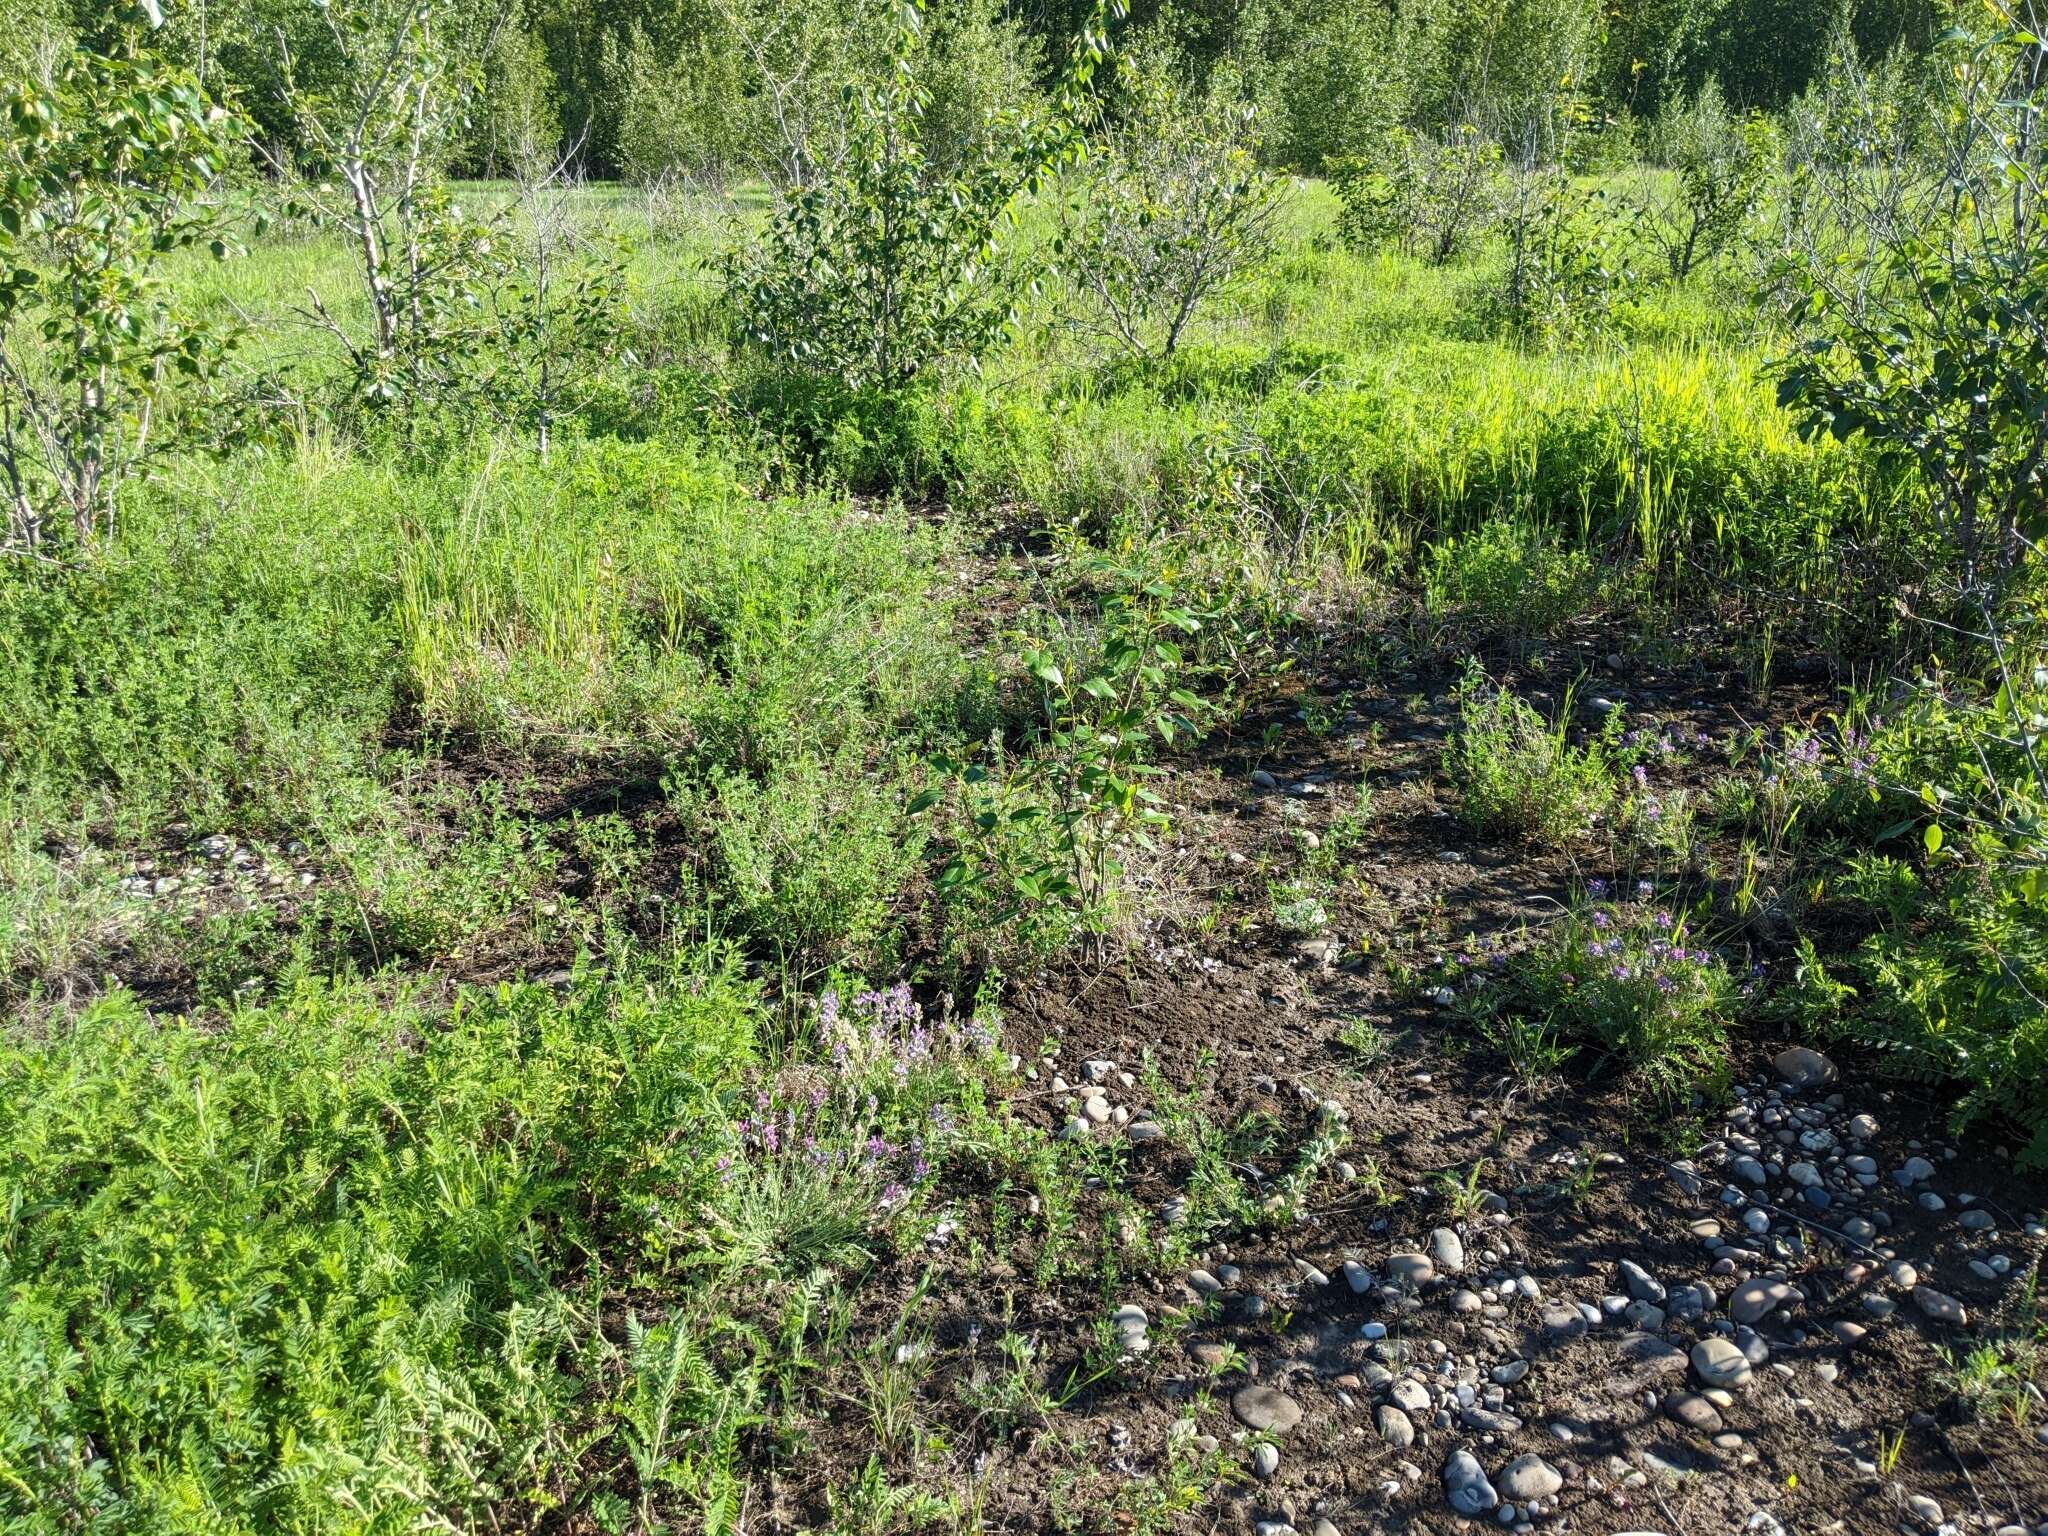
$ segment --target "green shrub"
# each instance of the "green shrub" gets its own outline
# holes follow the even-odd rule
[[[956,787],[965,810],[954,851],[939,875],[942,886],[980,886],[996,889],[1004,920],[1047,905],[1068,907],[1100,956],[1120,909],[1127,849],[1152,847],[1152,835],[1171,823],[1149,781],[1162,771],[1153,758],[1153,741],[1170,750],[1194,741],[1209,707],[1188,688],[1197,679],[1180,642],[1202,632],[1204,621],[1167,574],[1097,558],[1091,572],[1108,585],[1098,630],[1085,636],[1062,631],[1047,642],[1021,635],[1017,659],[1034,699],[1035,756],[1020,763],[1022,779],[994,780],[987,764],[941,757],[934,760],[943,782],[914,800],[913,810],[929,809]],[[1041,820],[1051,829],[1050,839],[1019,838],[1012,829]]]
[[[0,145],[0,440],[0,480],[7,504],[5,555],[38,559],[96,554],[114,535],[124,485],[156,471],[175,450],[219,435],[173,386],[210,380],[225,361],[234,333],[196,318],[179,301],[165,270],[170,254],[192,246],[225,257],[238,246],[212,189],[247,152],[248,122],[210,100],[200,79],[143,47],[144,9],[110,6],[114,34],[102,54],[81,43],[40,69],[8,82],[0,104],[9,128]]]
[[[1585,611],[1597,588],[1591,558],[1585,551],[1549,538],[1526,521],[1495,517],[1467,535],[1450,535],[1427,546],[1420,571],[1426,603],[1434,610],[1465,620],[1485,630],[1532,638],[1551,636]]]
[[[1562,163],[1516,170],[1501,220],[1507,267],[1498,300],[1499,313],[1509,326],[1554,342],[1583,342],[1602,332],[1638,290],[1635,250],[1637,218],[1610,202],[1604,190],[1581,185]]]
[[[713,883],[725,918],[758,949],[777,955],[784,969],[798,985],[829,970],[884,971],[893,957],[892,916],[920,860],[922,832],[902,814],[908,794],[887,775],[870,777],[846,755],[833,762],[800,755],[775,762],[759,780],[738,773],[721,774],[712,785],[714,797],[697,805],[716,855]]]
[[[381,469],[342,466],[318,447],[276,465],[245,460],[135,499],[119,546],[88,570],[41,571],[10,564],[0,571],[0,781],[58,811],[103,813],[124,836],[147,836],[172,818],[201,825],[231,816],[248,829],[302,830],[311,806],[355,797],[380,755],[379,738],[399,704],[395,642],[388,609],[391,560],[399,522],[418,504],[425,488]]]
[[[993,974],[1020,982],[1037,975],[1071,948],[1095,916],[1070,901],[1052,899],[1052,876],[1068,859],[1063,831],[1049,813],[1044,788],[1027,757],[1006,753],[999,737],[992,736],[974,759],[957,767],[956,782],[940,791],[946,808],[933,834],[963,851],[957,876],[943,866],[934,893],[946,964],[960,976]]]
[[[725,284],[747,340],[779,364],[832,377],[852,388],[902,389],[930,368],[980,362],[1006,328],[1025,274],[1004,257],[1018,201],[1075,148],[1064,121],[1043,122],[1013,110],[964,123],[959,102],[949,118],[933,119],[932,54],[920,0],[911,0],[893,15],[886,69],[843,85],[834,149],[780,196],[764,236],[728,255]],[[1074,68],[1085,75],[1100,49],[1085,41]]]
[[[636,27],[622,45],[610,40],[609,70],[616,109],[611,149],[622,176],[646,188],[677,178],[717,184],[766,162],[757,119],[748,110],[744,51],[731,39],[711,35],[710,29],[660,48]]]
[[[1883,932],[1867,939],[1855,959],[1861,1003],[1847,1013],[1847,1034],[1878,1053],[1888,1069],[1915,1080],[1960,1087],[1951,1119],[1959,1131],[1983,1120],[2009,1122],[2027,1138],[2022,1156],[2029,1166],[2048,1168],[2048,1014],[2039,1004],[2048,983],[2048,901],[2043,901],[2040,855],[2017,857],[1997,846],[1980,849],[1980,867],[1951,872],[1923,933]]]
[[[2024,1161],[2048,1168],[2048,972],[2048,791],[2033,753],[2048,707],[2048,680],[2037,645],[2007,658],[2006,679],[1995,688],[1928,687],[1866,733],[1848,732],[1826,766],[1830,819],[1899,852],[1852,863],[1840,878],[1844,896],[1884,920],[1840,970],[1853,979],[1855,996],[1818,1019],[1874,1051],[1883,1066],[1913,1080],[1949,1086],[1956,1093],[1951,1119],[1958,1130],[1986,1120],[2011,1125],[2024,1137]]]
[[[1621,727],[1620,711],[1612,712],[1599,732],[1577,747],[1570,742],[1573,694],[1569,691],[1556,723],[1548,722],[1524,700],[1494,684],[1474,661],[1457,690],[1458,719],[1444,747],[1443,765],[1461,793],[1463,816],[1477,831],[1564,843],[1585,834],[1616,799],[1615,770]]]
[[[1701,267],[1728,252],[1762,202],[1778,163],[1778,140],[1770,121],[1757,111],[1739,115],[1729,109],[1716,81],[1709,77],[1691,99],[1669,105],[1657,119],[1646,147],[1652,156],[1675,172],[1676,184],[1644,199],[1642,230],[1664,258],[1671,279],[1683,282]]]
[[[1094,149],[1073,178],[1072,196],[1061,197],[1055,252],[1074,295],[1075,323],[1134,358],[1170,358],[1199,313],[1245,280],[1275,253],[1281,184],[1261,171],[1255,157],[1255,114],[1251,104],[1233,97],[1236,82],[1219,76],[1200,89],[1184,75],[1185,62],[1173,56],[1126,55],[1121,61],[1115,116],[1090,130]]]
[[[1431,12],[1388,8],[1366,0],[1316,0],[1313,4],[1249,8],[1242,26],[1258,40],[1239,56],[1261,105],[1274,118],[1268,154],[1273,161],[1312,174],[1326,169],[1333,161],[1368,150],[1377,130],[1409,117],[1421,78],[1438,47]]]
[[[1716,952],[1690,938],[1686,920],[1658,905],[1646,884],[1628,901],[1594,900],[1576,907],[1525,951],[1508,962],[1498,984],[1483,982],[1475,994],[1487,1015],[1512,1014],[1540,1022],[1570,1040],[1583,1040],[1597,1046],[1610,1066],[1663,1104],[1682,1103],[1695,1091],[1724,1092],[1729,1077],[1726,1032],[1743,991]],[[1480,976],[1491,975],[1491,967],[1480,965]]]
[[[1437,135],[1400,128],[1389,129],[1371,155],[1342,158],[1330,167],[1342,201],[1339,234],[1354,250],[1367,251],[1389,244],[1403,245],[1440,267],[1488,233],[1500,215],[1505,187],[1500,143],[1471,123],[1456,123]]]

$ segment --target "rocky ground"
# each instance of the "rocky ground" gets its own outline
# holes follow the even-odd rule
[[[1171,1293],[1128,1301],[1114,1316],[1129,1350],[1149,1351],[1148,1314],[1200,1313],[1170,1347],[1180,1352],[1145,1400],[1097,1403],[1091,1412],[1113,1424],[1172,1421],[1189,1398],[1217,1384],[1197,1445],[1230,1452],[1252,1476],[1215,1514],[1260,1536],[1370,1531],[1753,1532],[2048,1532],[2048,1415],[2030,1387],[2009,1404],[1963,1406],[1941,1352],[1962,1356],[2016,1313],[2048,1241],[2039,1209],[2017,1208],[1953,1147],[1887,1125],[1893,1095],[1844,1092],[1826,1057],[1794,1047],[1738,1090],[1719,1136],[1690,1159],[1670,1160],[1573,1123],[1570,1104],[1471,1103],[1469,1079],[1413,1068],[1388,1093],[1338,1091],[1325,1112],[1378,1126],[1378,1143],[1403,1171],[1497,1147],[1467,1199],[1419,1182],[1381,1216],[1333,1209],[1279,1241],[1221,1248]],[[1590,1194],[1571,1203],[1535,1171],[1590,1172]],[[1119,1094],[1083,1089],[1084,1119],[1114,1126]]]
[[[1298,1144],[1341,1126],[1347,1143],[1300,1226],[1215,1247],[1166,1290],[1125,1296],[1114,1322],[1130,1350],[1162,1353],[1142,1388],[1077,1405],[1108,1455],[1138,1459],[1148,1436],[1192,1435],[1246,1475],[1202,1510],[1201,1525],[1273,1536],[1391,1532],[1724,1533],[2048,1533],[2048,1407],[2028,1368],[1997,1374],[1987,1361],[2029,1362],[2044,1333],[2035,1290],[2048,1241],[2042,1181],[2018,1176],[1994,1133],[1963,1147],[1943,1138],[1945,1105],[1860,1063],[1761,1038],[1741,1041],[1734,1095],[1679,1151],[1649,1110],[1609,1084],[1520,1078],[1375,952],[1374,930],[1409,919],[1426,942],[1542,921],[1584,873],[1566,860],[1476,844],[1438,802],[1431,780],[1442,714],[1346,698],[1355,710],[1327,737],[1293,734],[1261,768],[1231,761],[1196,814],[1219,830],[1196,840],[1220,884],[1280,842],[1313,840],[1354,785],[1380,792],[1370,852],[1328,938],[1290,941],[1272,933],[1169,950],[1157,972],[1030,1003],[1012,1026],[1019,1043],[1053,1031],[1063,1053],[1040,1069],[1068,1135],[1128,1139],[1133,1183],[1175,1220],[1177,1165],[1130,1073],[1142,1055],[1183,1083],[1216,1062],[1205,1109],[1217,1119],[1286,1105]],[[1703,728],[1726,730],[1737,710],[1683,683],[1631,697]],[[1368,1062],[1354,1049],[1358,1020],[1390,1047]],[[1038,1500],[1019,1488],[1012,1524],[1039,1525]]]

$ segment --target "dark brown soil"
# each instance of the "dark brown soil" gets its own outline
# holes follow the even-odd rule
[[[1544,1455],[1567,1479],[1535,1529],[1585,1534],[1926,1531],[1904,1499],[1930,1496],[1959,1531],[2048,1521],[2048,1444],[2037,1431],[2045,1416],[1966,1405],[1948,1383],[1948,1356],[2026,1310],[2043,1258],[2041,1181],[2017,1176],[1993,1133],[1940,1162],[1946,1105],[1841,1052],[1842,1081],[1788,1103],[1840,1094],[1838,1117],[1870,1112],[1882,1128],[1865,1149],[1887,1173],[1924,1145],[1948,1209],[1930,1214],[1887,1177],[1858,1209],[1893,1216],[1878,1240],[1968,1306],[1969,1331],[1929,1322],[1910,1302],[1879,1324],[1862,1307],[1884,1278],[1850,1270],[1868,1251],[1812,1224],[1788,1273],[1807,1300],[1760,1323],[1771,1356],[1724,1412],[1723,1443],[1672,1421],[1657,1403],[1692,1379],[1635,1374],[1621,1357],[1622,1321],[1560,1343],[1546,1336],[1540,1308],[1619,1292],[1618,1260],[1632,1258],[1671,1286],[1711,1278],[1725,1310],[1730,1287],[1689,1223],[1712,1216],[1741,1238],[1713,1167],[1692,1182],[1671,1166],[1722,1124],[1710,1109],[1674,1124],[1596,1072],[1526,1082],[1451,1015],[1422,1001],[1414,975],[1469,934],[1513,934],[1549,919],[1588,878],[1631,878],[1598,848],[1507,847],[1471,836],[1437,774],[1448,669],[1280,700],[1173,780],[1181,826],[1161,879],[1225,914],[1211,928],[1166,925],[1109,968],[1042,981],[1010,1003],[1009,1046],[1029,1061],[1057,1041],[1021,1111],[1051,1129],[1064,1113],[1040,1085],[1102,1057],[1131,1072],[1147,1062],[1219,1126],[1262,1114],[1281,1129],[1263,1175],[1279,1174],[1324,1099],[1342,1105],[1353,1136],[1343,1155],[1378,1178],[1317,1183],[1300,1225],[1217,1238],[1206,1257],[1243,1275],[1206,1309],[1178,1274],[1128,1277],[1108,1291],[1034,1280],[1019,1254],[978,1269],[924,1253],[872,1298],[880,1327],[917,1268],[939,1271],[922,1315],[937,1354],[923,1398],[952,1438],[951,1474],[983,1489],[977,1525],[1008,1530],[1249,1530],[1262,1520],[1357,1533],[1501,1529],[1453,1514],[1439,1474],[1451,1450],[1470,1446],[1490,1473],[1525,1451]],[[1154,1350],[1077,1393],[1051,1420],[1001,1436],[965,1412],[954,1390],[1006,1328],[1032,1336],[1049,1386],[1072,1379],[1095,1321],[1133,1301],[1153,1318]],[[1340,1277],[1346,1257],[1374,1269],[1442,1224],[1462,1228],[1469,1251],[1506,1239],[1508,1268],[1537,1282],[1543,1302],[1516,1301],[1499,1321],[1453,1317],[1438,1289],[1378,1344],[1360,1326],[1390,1312]],[[1392,1359],[1429,1360],[1429,1340],[1488,1365],[1528,1359],[1505,1404],[1522,1426],[1494,1432],[1418,1420],[1414,1447],[1395,1451],[1376,1432],[1370,1366]],[[1264,881],[1298,861],[1298,831],[1319,831],[1366,786],[1378,813],[1334,913],[1343,962],[1328,966],[1264,920]],[[1643,716],[1712,736],[1814,715],[1829,697],[1820,680],[1779,691],[1764,711],[1725,673],[1704,666],[1592,683]],[[1129,1491],[1167,1483],[1169,1428],[1189,1407],[1237,1476],[1174,1513]],[[1249,1379],[1280,1385],[1304,1409],[1270,1482],[1253,1478],[1229,1396]],[[866,1417],[853,1412],[785,1476],[771,1526],[793,1530],[822,1518],[822,1475],[866,1454]],[[1151,1211],[1185,1185],[1187,1157],[1161,1141],[1130,1148],[1118,1192]],[[1718,939],[1771,965],[1789,953],[1793,922],[1770,909]],[[1507,1205],[1500,1226],[1456,1209],[1445,1182],[1473,1170]],[[1775,1087],[1772,1039],[1739,1041],[1737,1075],[1758,1096]],[[1363,1067],[1339,1035],[1361,1016],[1393,1043],[1384,1057]],[[1990,1238],[1958,1228],[1958,1191],[1998,1217]],[[1995,1284],[1973,1277],[1964,1260],[1997,1249],[2012,1266]],[[1223,1342],[1239,1352],[1219,1376],[1197,1365],[1189,1350]],[[1341,723],[1319,736],[1293,717],[1305,701]],[[1674,1320],[1662,1335],[1684,1350],[1705,1328]],[[1872,1325],[1851,1348],[1830,1330],[1838,1320]],[[1690,868],[1654,872],[1663,884],[1705,879]],[[1144,1083],[1110,1097],[1145,1112]],[[1259,753],[1265,724],[1284,724],[1278,747]],[[1270,770],[1278,788],[1252,788],[1252,768]],[[1199,1311],[1177,1338],[1168,1319]]]

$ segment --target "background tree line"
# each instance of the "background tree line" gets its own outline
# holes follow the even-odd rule
[[[1130,24],[1169,36],[1201,77],[1225,70],[1261,112],[1263,156],[1273,165],[1312,173],[1365,150],[1396,124],[1437,132],[1483,109],[1504,121],[1567,84],[1610,122],[1645,121],[1714,80],[1731,107],[1779,110],[1823,75],[1828,38],[1845,23],[1866,60],[1931,43],[1939,0],[1174,0],[1139,0]],[[889,42],[855,0],[622,0],[468,0],[439,8],[444,43],[485,77],[454,171],[502,175],[522,150],[573,150],[584,174],[649,181],[680,175],[710,181],[787,170],[788,149],[833,112],[840,87],[886,69]],[[302,86],[317,91],[345,66],[318,0],[193,0],[168,11],[159,47],[217,94],[232,91],[274,152],[302,152],[279,71],[289,56]],[[1062,44],[1085,19],[1085,0],[950,0],[933,7],[927,81],[936,141],[964,144],[985,111],[1016,107],[1047,88]],[[48,65],[107,25],[105,8],[80,0],[0,0],[0,44],[11,72]]]

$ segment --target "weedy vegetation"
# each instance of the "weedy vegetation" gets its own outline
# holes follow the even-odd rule
[[[1662,6],[1271,4],[1228,17],[987,4],[354,0],[92,6],[25,0],[0,36],[0,1009],[0,1525],[28,1536],[116,1533],[978,1529],[1021,1487],[1046,1528],[1183,1530],[1241,1475],[1193,1426],[1109,1459],[1069,1412],[1159,1373],[1180,1320],[1113,1313],[1228,1239],[1399,1198],[1332,1092],[1389,1090],[1411,1048],[1504,1061],[1507,1092],[1613,1094],[1648,1134],[1717,1099],[1764,1040],[1821,1042],[1940,1101],[1952,1127],[2048,1169],[2048,484],[2048,79],[2032,0],[1948,0],[1879,41],[1857,7],[1788,48],[1755,36],[1754,6],[1683,27]],[[1276,947],[1309,988],[1341,965],[1434,1024],[1334,1017],[1324,1080],[1301,1101],[1198,1051],[1125,1063],[1115,1122],[1065,1050],[1012,1022],[1201,969],[1233,944]],[[1573,896],[1459,949],[1434,878],[1376,884],[1387,863],[1534,867]],[[1709,740],[1611,699],[1645,656],[1742,678],[1756,727]],[[1987,1420],[2036,1414],[2041,1328],[2032,1318],[1950,1361],[1951,1395]],[[1464,1219],[1487,1209],[1480,1161],[1428,1194]],[[964,1344],[939,1298],[987,1304]],[[1367,777],[1403,741],[1424,771]]]

